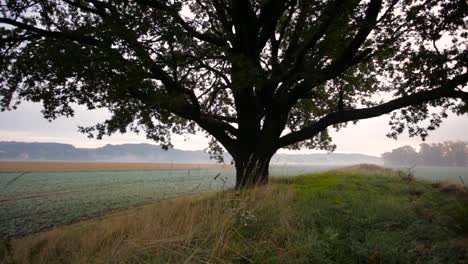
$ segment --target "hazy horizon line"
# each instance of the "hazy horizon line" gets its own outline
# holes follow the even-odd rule
[[[141,143],[132,142],[120,143],[115,144],[111,143],[104,143],[101,145],[93,147],[88,147],[80,146],[76,144],[66,142],[50,141],[31,141],[9,140],[5,140],[0,138],[0,142],[28,143],[50,143],[59,144],[70,145],[78,149],[96,149],[104,147],[108,145],[112,146],[129,145],[143,145],[162,146],[155,143],[139,142]],[[275,154],[288,155],[301,155],[322,154],[356,154],[376,157],[381,158],[381,154],[377,155],[360,152],[328,152],[321,150],[314,150],[318,152],[310,153],[283,153],[279,151]],[[199,151],[205,152],[205,149],[186,149],[178,147],[173,147],[168,150],[174,149],[172,150],[178,150],[190,152]]]

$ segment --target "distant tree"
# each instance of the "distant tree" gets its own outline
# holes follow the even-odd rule
[[[467,162],[467,150],[468,150],[466,141],[464,142],[460,141],[456,142],[449,141],[447,142],[442,143],[440,148],[442,149],[441,165],[446,166],[465,166]]]
[[[447,163],[444,159],[444,155],[443,144],[441,143],[436,143],[429,145],[431,144],[429,144],[424,143],[420,145],[419,155],[421,160],[421,165],[436,166],[443,166]]]
[[[437,128],[449,111],[459,114],[467,114],[467,5],[466,0],[176,0],[169,1],[155,0],[48,0],[0,0],[0,103],[3,110],[11,110],[22,100],[44,103],[43,115],[48,119],[73,115],[73,104],[86,105],[89,109],[106,108],[113,114],[110,119],[81,131],[100,138],[118,131],[144,131],[148,137],[170,148],[171,134],[195,133],[199,129],[212,137],[208,149],[218,158],[225,148],[234,158],[237,174],[237,188],[268,181],[268,169],[271,157],[278,149],[316,148],[330,150],[335,148],[328,133],[330,129],[340,129],[348,123],[393,112],[390,136],[396,138],[407,126],[410,136],[427,137],[427,131]],[[429,106],[437,106],[442,112],[429,114]],[[431,120],[426,128],[420,124],[426,119]]]
[[[382,156],[385,165],[402,166],[413,166],[418,164],[419,157],[418,154],[414,148],[410,146],[405,146],[398,148],[394,149],[390,152],[383,153]]]
[[[466,166],[467,164],[468,150],[468,146],[466,142],[459,141],[457,142],[450,142],[450,141],[444,143],[446,156],[450,166]]]
[[[420,145],[419,153],[409,146],[404,146],[382,154],[382,158],[386,165],[393,165],[402,166],[415,165],[438,166],[464,166],[468,165],[468,143],[460,141],[455,142],[447,141],[448,142],[430,144],[424,143]]]

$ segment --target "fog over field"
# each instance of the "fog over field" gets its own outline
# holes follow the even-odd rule
[[[77,127],[92,125],[104,120],[110,116],[107,110],[87,110],[80,106],[75,106],[76,112],[75,116],[71,118],[62,118],[49,122],[42,117],[40,104],[26,102],[21,104],[17,110],[9,112],[0,112],[0,141],[52,142],[71,144],[77,147],[86,148],[94,148],[103,146],[107,144],[144,143],[155,144],[150,140],[146,139],[144,134],[138,135],[130,132],[123,134],[116,134],[109,137],[105,137],[101,140],[90,139],[77,131]],[[338,132],[332,132],[332,136],[337,147],[335,153],[359,153],[378,157],[382,153],[404,145],[409,145],[416,147],[423,141],[419,138],[411,138],[405,133],[396,140],[385,137],[390,130],[388,123],[389,119],[388,114],[380,117],[361,121],[354,125],[350,125]],[[451,114],[438,129],[430,133],[427,142],[458,141],[468,141],[468,117]],[[198,134],[187,136],[173,136],[173,143],[176,148],[183,150],[202,150],[207,147],[208,139],[203,135]],[[279,153],[301,154],[308,153],[325,153],[324,151],[310,150],[291,151],[287,150],[279,150]]]
[[[149,144],[131,144],[107,145],[97,148],[77,148],[70,144],[53,143],[5,142],[0,141],[0,160],[9,161],[68,161],[115,162],[137,162],[180,163],[207,164],[216,162],[204,151],[192,151],[176,149],[163,150],[159,145]],[[310,154],[276,154],[272,159],[272,164],[321,164],[340,165],[364,163],[381,164],[382,162],[379,157],[360,154],[354,154],[332,153],[327,154],[321,153],[312,153]],[[233,158],[227,153],[224,153],[224,164],[230,164]]]

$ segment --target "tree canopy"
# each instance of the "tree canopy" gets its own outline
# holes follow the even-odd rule
[[[141,131],[160,144],[170,147],[171,134],[195,133],[199,129],[212,138],[209,145],[212,154],[219,157],[224,147],[233,157],[236,165],[238,186],[267,181],[269,160],[278,149],[316,148],[333,150],[334,146],[328,133],[329,129],[340,129],[348,123],[393,112],[389,136],[395,137],[406,129],[411,136],[427,137],[427,131],[437,128],[449,111],[463,115],[468,111],[467,72],[467,4],[465,0],[175,0],[168,1],[156,0],[63,0],[47,1],[25,0],[1,0],[0,31],[0,103],[2,110],[11,110],[21,101],[43,102],[43,115],[50,120],[60,116],[73,116],[73,104],[86,105],[89,109],[108,108],[113,117],[91,127],[82,127],[81,131],[100,138],[118,131]],[[431,107],[437,107],[437,112],[430,112]]]

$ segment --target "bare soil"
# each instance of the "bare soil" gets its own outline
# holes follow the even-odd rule
[[[46,171],[116,171],[139,170],[175,169],[230,169],[233,167],[229,165],[207,164],[192,164],[170,163],[142,163],[98,162],[46,162],[14,161],[0,161],[0,172],[18,172],[25,171],[29,172]]]

